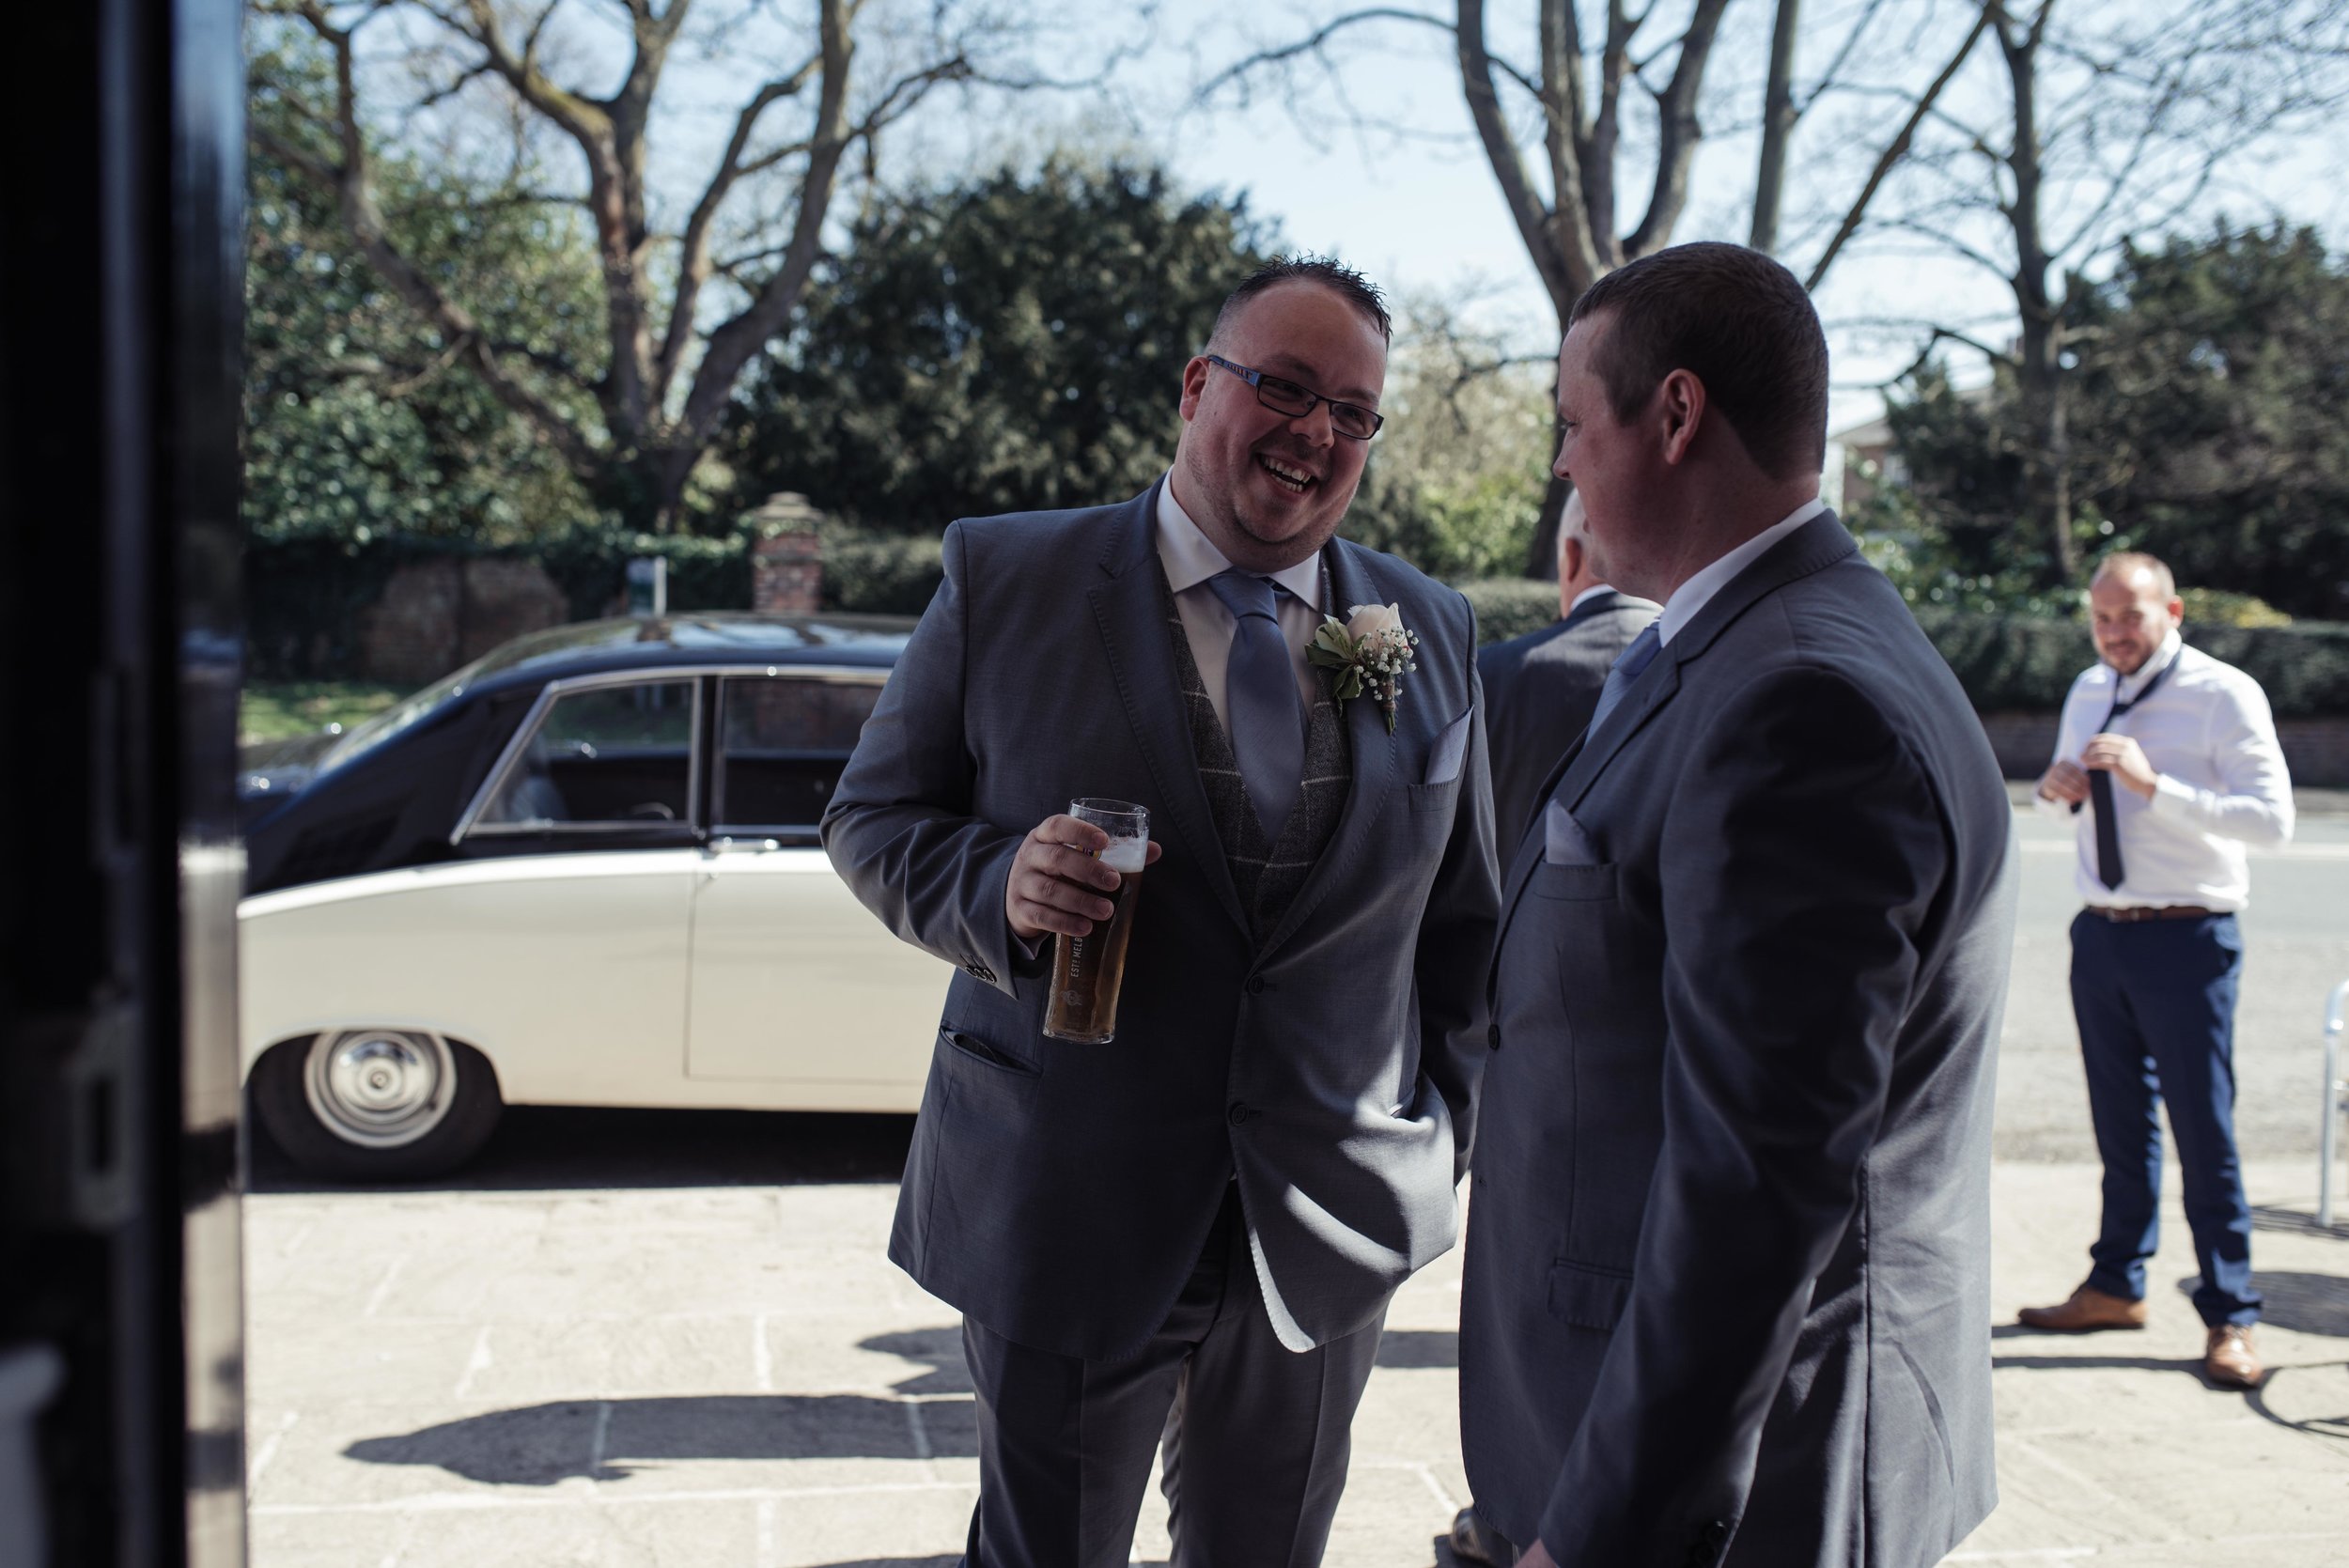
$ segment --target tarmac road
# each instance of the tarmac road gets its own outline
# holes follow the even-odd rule
[[[2315,1158],[2320,1126],[2321,1010],[2331,988],[2349,977],[2349,815],[2303,815],[2293,842],[2279,851],[2254,853],[2251,863],[2251,903],[2242,917],[2247,963],[2236,1023],[2237,1132],[2246,1159]],[[1999,1073],[1996,1152],[1998,1158],[2092,1162],[2095,1156],[2068,995],[2069,925],[2080,905],[2074,887],[2071,830],[2025,811],[2016,813],[2022,880],[2016,947]]]

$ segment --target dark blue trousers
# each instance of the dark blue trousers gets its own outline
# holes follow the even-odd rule
[[[2088,1284],[2132,1301],[2146,1296],[2146,1263],[2155,1251],[2163,1149],[2159,1112],[2165,1100],[2181,1167],[2184,1204],[2201,1277],[2192,1299],[2205,1325],[2255,1323],[2262,1300],[2250,1279],[2250,1222],[2233,1130],[2232,1027],[2244,955],[2234,915],[2117,924],[2083,911],[2073,923],[2071,985],[2103,1174],[2102,1219]]]

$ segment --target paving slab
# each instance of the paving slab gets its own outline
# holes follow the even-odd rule
[[[868,1180],[729,1187],[417,1192],[268,1192],[247,1200],[252,1562],[258,1568],[552,1568],[691,1564],[695,1568],[941,1568],[957,1560],[976,1493],[975,1419],[954,1312],[885,1263],[893,1185]],[[2349,1233],[2313,1227],[2313,1163],[2297,1160],[2246,1168],[2260,1215],[2254,1262],[2272,1306],[2259,1341],[2276,1372],[2257,1394],[2211,1389],[2198,1374],[2202,1330],[2186,1296],[2193,1265],[2172,1184],[2147,1329],[2066,1338],[2012,1328],[2018,1306],[2061,1297],[2081,1276],[2097,1198],[2092,1166],[2003,1162],[1994,1172],[1994,1372],[2002,1503],[1952,1563],[2308,1568],[2349,1562]],[[1354,1464],[1326,1559],[1332,1568],[1444,1568],[1440,1537],[1468,1493],[1456,1429],[1457,1253],[1439,1261],[1399,1292],[1354,1433]],[[1136,1561],[1164,1562],[1170,1545],[1155,1481],[1137,1525]]]

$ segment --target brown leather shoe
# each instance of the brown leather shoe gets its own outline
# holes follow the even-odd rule
[[[2051,1332],[2077,1333],[2108,1329],[2143,1329],[2148,1320],[2148,1310],[2143,1300],[2128,1300],[2082,1283],[2063,1303],[2050,1307],[2026,1307],[2018,1312],[2018,1321],[2026,1327]]]
[[[2252,1342],[2250,1327],[2243,1325],[2222,1324],[2209,1329],[2203,1364],[2205,1377],[2216,1386],[2256,1389],[2263,1381],[2265,1373]]]

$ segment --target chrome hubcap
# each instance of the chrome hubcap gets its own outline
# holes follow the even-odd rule
[[[452,1103],[456,1085],[455,1061],[444,1040],[429,1032],[367,1030],[323,1033],[310,1047],[304,1078],[309,1106],[321,1124],[348,1142],[373,1148],[396,1148],[420,1140],[443,1119]]]

